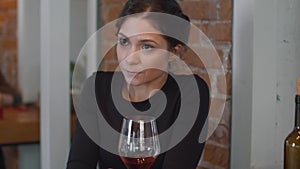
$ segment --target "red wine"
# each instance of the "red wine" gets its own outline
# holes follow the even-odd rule
[[[153,157],[134,158],[125,157],[121,157],[122,160],[125,165],[128,169],[150,169],[150,168],[154,162],[155,160],[155,158]]]
[[[285,140],[284,147],[284,169],[300,169],[300,78],[298,79],[297,80],[297,94],[295,98],[295,122],[294,129],[288,136]]]

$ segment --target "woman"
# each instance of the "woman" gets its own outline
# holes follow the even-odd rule
[[[164,24],[163,21],[146,13],[136,16],[129,16],[132,14],[147,12],[158,12],[173,15],[189,22],[189,18],[183,14],[178,4],[175,0],[129,0],[125,5],[121,13],[120,18],[116,24],[118,41],[116,51],[120,69],[122,73],[114,72],[107,72],[99,71],[94,75],[95,81],[87,80],[87,83],[95,83],[95,90],[90,92],[95,92],[97,103],[106,121],[117,131],[121,131],[122,120],[124,116],[118,110],[114,102],[114,98],[120,98],[121,102],[128,106],[132,105],[135,109],[141,112],[146,112],[151,108],[157,106],[155,102],[151,102],[151,99],[155,101],[158,97],[158,90],[162,91],[166,97],[166,106],[163,112],[156,119],[158,133],[163,133],[171,126],[179,115],[180,109],[182,104],[189,104],[181,100],[183,94],[177,80],[181,81],[187,93],[192,95],[194,91],[190,89],[192,79],[196,80],[201,102],[197,109],[197,114],[195,122],[185,137],[177,144],[165,152],[161,153],[156,159],[151,169],[195,169],[200,159],[204,144],[198,142],[200,134],[206,120],[209,109],[209,90],[205,82],[199,77],[192,75],[170,75],[167,70],[170,62],[184,52],[186,42],[189,34],[187,25],[181,28],[180,40],[165,35],[165,31],[177,29],[172,25],[177,23]],[[67,169],[95,169],[98,163],[101,169],[126,169],[119,156],[104,149],[96,144],[86,133],[83,129],[80,123],[77,123],[75,134],[73,138],[68,162]],[[151,33],[142,33],[144,29],[151,30]],[[113,85],[114,78],[120,80]],[[191,106],[193,99],[191,96],[190,101]],[[86,86],[83,90],[89,90]],[[130,17],[123,18],[125,15]]]

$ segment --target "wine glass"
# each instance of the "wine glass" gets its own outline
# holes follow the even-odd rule
[[[149,116],[136,116],[132,117],[128,117],[123,119],[123,123],[121,132],[120,137],[118,150],[121,158],[123,162],[128,169],[150,169],[156,158],[160,152],[160,146],[155,119]]]

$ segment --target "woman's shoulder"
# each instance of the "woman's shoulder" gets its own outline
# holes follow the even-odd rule
[[[96,71],[98,72],[94,72],[92,76],[94,76],[98,78],[101,78],[99,77],[103,78],[112,77],[114,73],[115,72],[107,71]]]
[[[93,72],[93,76],[94,76],[99,79],[99,78],[103,79],[107,79],[107,78],[111,79],[115,76],[117,77],[121,76],[121,72],[117,71],[98,71],[94,73]]]

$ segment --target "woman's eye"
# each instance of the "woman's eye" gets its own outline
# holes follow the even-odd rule
[[[120,45],[125,46],[129,44],[127,43],[129,43],[127,39],[123,38],[120,38],[119,41]]]
[[[141,47],[143,50],[149,50],[155,48],[151,45],[148,45],[146,44]]]

